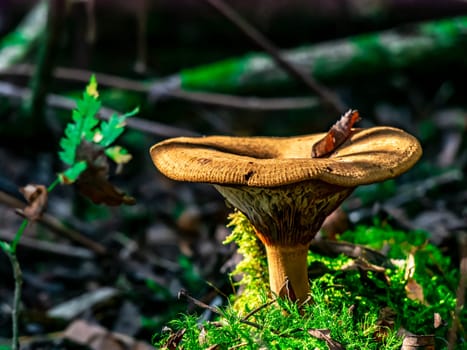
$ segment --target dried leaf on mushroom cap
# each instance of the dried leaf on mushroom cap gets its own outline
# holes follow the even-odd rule
[[[361,119],[357,110],[349,110],[335,123],[324,137],[312,146],[311,157],[318,158],[327,156],[334,151],[346,140],[350,137],[352,130],[353,125]]]

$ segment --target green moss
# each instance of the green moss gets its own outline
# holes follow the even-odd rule
[[[230,225],[234,229],[224,243],[235,243],[243,259],[232,273],[232,276],[242,276],[235,284],[242,292],[231,297],[231,304],[224,309],[216,322],[198,324],[196,316],[183,315],[181,319],[170,324],[175,330],[186,329],[186,333],[180,341],[184,348],[195,349],[204,349],[216,344],[222,349],[232,347],[255,349],[327,349],[326,342],[310,335],[309,329],[327,329],[331,339],[340,343],[347,349],[400,349],[402,339],[396,332],[402,328],[419,335],[435,334],[438,348],[444,348],[456,303],[455,292],[459,277],[458,271],[436,246],[428,243],[426,234],[420,231],[406,232],[395,230],[388,226],[377,224],[371,227],[361,226],[340,236],[340,240],[387,252],[387,259],[383,256],[376,262],[365,260],[362,255],[357,258],[344,255],[330,256],[311,250],[308,257],[313,303],[304,306],[300,313],[297,306],[282,299],[265,306],[269,297],[268,286],[267,265],[263,248],[254,234],[254,230],[244,215],[236,211],[230,217]],[[432,326],[435,312],[447,323],[436,329]],[[255,313],[248,320],[256,323],[256,328],[241,320],[252,309]],[[171,334],[166,334],[158,340],[158,345],[163,346]],[[460,324],[465,324],[465,311],[461,316]]]
[[[444,256],[438,248],[428,242],[427,233],[420,231],[406,232],[395,230],[388,226],[380,226],[368,227],[360,226],[353,231],[345,233],[339,238],[353,243],[360,244],[376,249],[387,248],[387,255],[396,266],[387,270],[386,274],[389,279],[388,286],[383,289],[387,297],[383,299],[377,297],[379,303],[385,302],[398,313],[401,324],[408,330],[417,334],[426,334],[435,332],[432,325],[434,312],[438,314],[449,323],[456,304],[455,293],[459,278],[459,271],[452,263],[448,256]],[[407,290],[410,286],[422,294],[423,298],[410,298]],[[436,330],[437,335],[444,337],[447,329]]]
[[[300,312],[297,305],[284,300],[278,300],[278,302],[257,310],[254,315],[254,321],[251,317],[246,321],[253,321],[255,326],[245,323],[235,310],[228,307],[222,310],[222,314],[216,322],[204,322],[199,325],[197,315],[181,315],[180,319],[171,322],[169,326],[172,330],[156,341],[156,346],[165,347],[170,336],[181,330],[186,331],[178,345],[186,349],[206,349],[217,344],[219,349],[235,348],[244,349],[311,349],[328,349],[325,341],[312,336],[309,330],[325,329],[329,330],[329,337],[343,345],[347,349],[400,349],[401,341],[393,330],[389,330],[385,339],[381,342],[372,336],[380,329],[375,325],[378,317],[377,312],[369,312],[356,322],[350,303],[345,302],[332,305],[325,300],[326,291],[322,290],[318,283],[312,283],[312,287],[315,293],[315,303],[308,305]],[[262,290],[262,298],[266,297],[266,291]]]
[[[228,91],[232,89],[232,86],[237,86],[238,84],[239,77],[244,70],[245,62],[249,60],[247,55],[245,58],[237,59],[229,59],[200,67],[182,71],[180,75],[181,83],[182,88],[189,90],[197,90]]]
[[[232,295],[231,299],[234,309],[241,313],[247,313],[262,304],[265,300],[263,297],[264,291],[268,289],[268,269],[264,249],[255,234],[253,228],[246,217],[241,213],[236,211],[229,216],[229,222],[228,227],[232,227],[232,232],[225,240],[224,244],[235,243],[238,247],[237,252],[242,255],[243,260],[239,263],[231,274],[232,280],[238,280],[233,284],[239,289],[237,295]]]

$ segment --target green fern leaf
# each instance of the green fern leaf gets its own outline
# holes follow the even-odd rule
[[[93,140],[101,145],[101,146],[106,147],[116,140],[123,132],[126,125],[126,119],[140,112],[138,107],[133,110],[129,112],[119,116],[114,113],[108,120],[101,123],[100,132],[97,138]]]
[[[65,163],[71,166],[76,160],[76,152],[79,145],[83,139],[87,141],[92,141],[98,125],[100,121],[95,117],[102,104],[97,99],[97,84],[93,75],[82,98],[76,102],[76,108],[72,113],[72,122],[67,125],[65,129],[65,134],[60,141],[60,145],[62,149],[59,153],[60,159]]]
[[[81,142],[78,128],[75,124],[69,123],[65,129],[65,136],[61,139],[59,143],[62,149],[59,153],[60,159],[65,163],[69,165],[73,165],[75,161],[76,150],[80,142]]]
[[[92,157],[86,157],[87,152],[92,152],[96,145],[99,149],[103,149],[106,155],[111,159],[118,164],[123,164],[128,162],[132,157],[125,148],[118,146],[109,147],[122,133],[125,127],[127,118],[134,115],[139,112],[139,107],[130,112],[122,115],[113,114],[108,121],[102,122],[96,117],[101,105],[98,99],[97,82],[93,74],[82,96],[76,103],[76,107],[72,113],[72,121],[68,123],[65,129],[64,135],[60,141],[61,150],[59,152],[60,159],[70,167],[62,173],[58,175],[60,182],[66,184],[75,182],[86,168],[94,166],[81,159],[92,159]],[[93,144],[93,147],[84,147],[79,146],[84,142],[88,144]],[[80,150],[80,159],[76,156],[79,148]]]
[[[77,106],[77,114],[79,114],[79,118],[81,130],[81,136],[87,141],[92,142],[93,138],[96,131],[95,129],[99,123],[99,121],[96,116],[102,104],[92,96],[84,92],[82,100],[78,101]]]

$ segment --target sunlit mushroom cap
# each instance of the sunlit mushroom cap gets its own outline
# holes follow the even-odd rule
[[[422,149],[417,139],[400,129],[389,127],[376,127],[365,129],[353,129],[350,137],[334,152],[326,158],[311,158],[311,147],[324,137],[325,133],[293,137],[244,137],[212,136],[195,138],[183,137],[168,139],[153,146],[150,151],[154,164],[163,174],[172,179],[182,181],[208,183],[222,185],[239,185],[261,187],[275,187],[310,180],[319,180],[335,185],[352,187],[381,181],[398,176],[412,167],[422,155]]]

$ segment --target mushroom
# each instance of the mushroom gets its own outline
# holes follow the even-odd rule
[[[352,192],[357,186],[378,182],[395,177],[411,168],[421,156],[422,149],[417,139],[403,131],[392,127],[375,127],[366,129],[352,129],[349,137],[326,158],[313,158],[309,156],[313,145],[324,137],[324,133],[292,137],[231,137],[227,136],[179,137],[165,140],[151,147],[150,152],[154,165],[166,176],[174,180],[212,184],[225,198],[232,205],[245,214],[253,226],[258,237],[265,246],[268,264],[270,288],[274,296],[287,297],[294,301],[305,302],[310,293],[307,265],[308,247],[327,216],[337,208]]]

